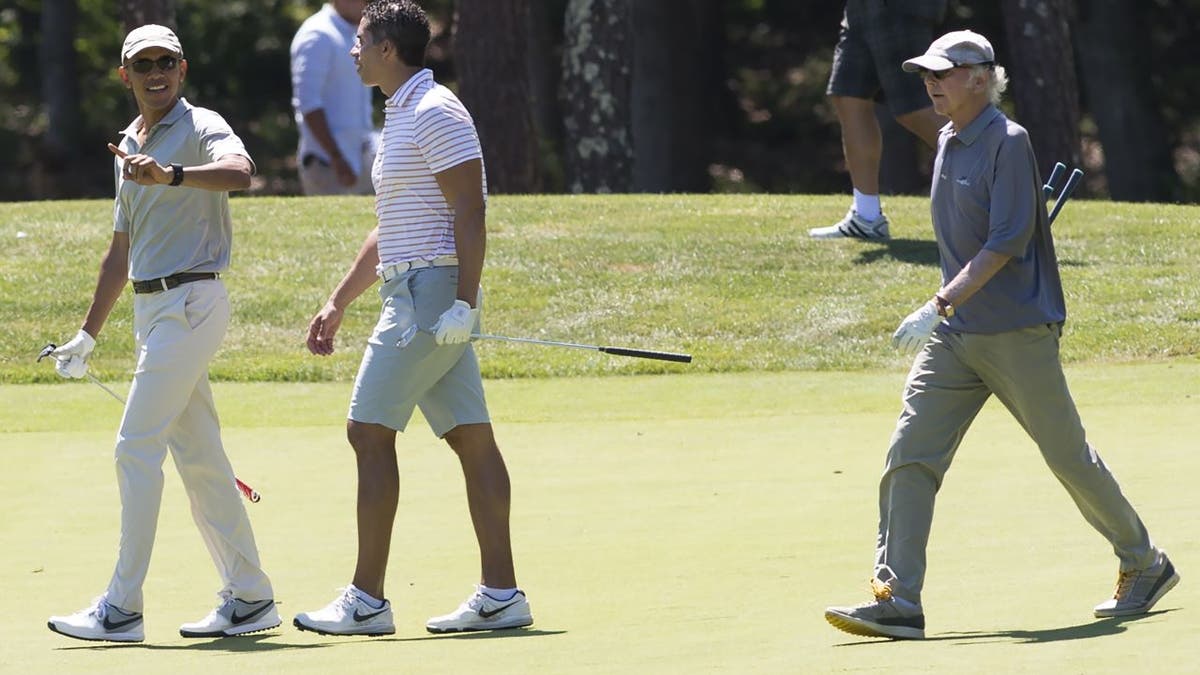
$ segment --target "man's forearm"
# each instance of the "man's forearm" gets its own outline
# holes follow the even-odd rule
[[[377,278],[376,268],[379,262],[378,251],[378,227],[376,227],[367,236],[355,260],[346,274],[334,290],[328,301],[343,311],[359,296],[373,285]]]
[[[482,205],[477,209],[456,212],[454,225],[456,248],[459,270],[457,297],[474,307],[476,304],[486,249],[486,233],[484,209]]]
[[[250,187],[253,170],[250,160],[240,155],[226,155],[208,164],[184,167],[184,178],[181,186],[220,192],[226,192],[246,189]]]
[[[341,157],[342,153],[338,147],[331,131],[324,109],[319,108],[303,114],[304,122],[309,128],[314,138],[331,159]]]
[[[939,290],[938,295],[955,307],[962,306],[1008,263],[1010,256],[994,252],[983,248],[952,280]]]

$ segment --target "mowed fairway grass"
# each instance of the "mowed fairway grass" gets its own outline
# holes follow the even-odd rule
[[[110,446],[119,411],[91,385],[0,387],[0,451],[8,467],[0,476],[5,599],[12,610],[0,615],[0,665],[5,672],[233,673],[238,672],[586,673],[1047,672],[1086,673],[1187,672],[1196,665],[1190,644],[1198,624],[1200,549],[1193,516],[1199,511],[1196,403],[1200,366],[1178,363],[1072,368],[1069,374],[1090,433],[1159,542],[1170,551],[1185,580],[1151,615],[1132,620],[1093,620],[1090,607],[1111,592],[1117,564],[1105,542],[1085,524],[1021,431],[994,401],[984,411],[962,448],[939,499],[925,600],[931,639],[916,644],[863,640],[833,630],[821,617],[825,605],[864,601],[874,539],[876,482],[898,402],[899,373],[809,373],[689,375],[489,381],[498,432],[514,479],[513,524],[519,575],[537,619],[532,629],[457,637],[425,634],[424,618],[447,611],[469,591],[478,566],[455,461],[420,423],[402,438],[402,496],[388,584],[398,630],[392,638],[328,638],[293,630],[290,616],[326,604],[351,577],[354,550],[352,457],[339,429],[347,384],[217,384],[227,443],[238,473],[266,496],[249,509],[287,624],[261,636],[222,640],[182,640],[175,630],[210,609],[218,583],[189,515],[179,480],[168,466],[158,542],[146,589],[147,643],[137,647],[71,641],[45,629],[46,614],[75,610],[104,587],[114,559],[118,509]]]
[[[351,260],[372,220],[368,199],[235,199],[235,254],[227,280],[235,317],[211,371],[227,447],[238,475],[265,495],[247,507],[286,622],[279,630],[240,639],[184,641],[176,629],[214,607],[219,581],[188,512],[187,500],[169,458],[157,545],[146,586],[147,641],[134,646],[79,642],[49,632],[46,617],[79,609],[104,590],[116,556],[119,506],[111,455],[121,407],[90,382],[64,382],[32,359],[47,341],[66,341],[80,325],[110,231],[111,203],[100,201],[11,204],[0,214],[0,540],[5,612],[0,613],[0,673],[628,673],[1117,673],[1200,672],[1192,646],[1200,587],[1199,476],[1200,472],[1200,208],[1079,201],[1067,207],[1055,228],[1070,317],[1062,348],[1068,375],[1090,436],[1156,538],[1171,555],[1184,580],[1148,617],[1094,620],[1090,608],[1111,594],[1118,564],[1106,542],[1089,528],[1016,423],[993,401],[977,419],[938,498],[925,596],[929,640],[920,643],[859,640],[825,624],[824,606],[865,602],[875,540],[877,484],[908,361],[888,344],[894,326],[935,289],[939,278],[925,199],[889,199],[895,239],[887,244],[808,241],[803,232],[841,217],[844,197],[726,196],[495,197],[490,202],[485,327],[499,334],[692,352],[696,362],[682,365],[523,345],[478,344],[489,400],[513,481],[513,530],[518,575],[536,615],[532,629],[462,636],[430,636],[424,619],[453,610],[479,574],[458,464],[418,417],[400,442],[402,486],[388,585],[398,631],[392,638],[328,638],[291,629],[292,615],[326,605],[351,578],[355,555],[354,464],[342,430],[352,377],[379,303],[369,292],[347,313],[337,356],[317,360],[302,349],[303,329]],[[125,295],[101,337],[93,371],[122,396],[133,368],[129,294]]]

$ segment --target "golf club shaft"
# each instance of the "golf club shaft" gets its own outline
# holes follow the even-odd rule
[[[247,499],[253,503],[257,503],[261,499],[261,495],[255,490],[235,476],[235,484],[237,488],[244,496]],[[123,406],[126,405],[126,400],[104,384],[95,376],[91,372],[86,372],[85,376],[94,384],[106,392],[115,400]],[[37,361],[39,362],[44,358],[48,356],[58,362],[58,358],[53,355],[53,351],[56,347],[54,343],[49,343],[38,356]]]
[[[485,334],[472,334],[472,339],[480,339],[549,346],[597,351],[613,355],[685,363],[689,363],[693,360],[690,354],[655,351],[619,347],[591,345],[575,343],[553,341]]]

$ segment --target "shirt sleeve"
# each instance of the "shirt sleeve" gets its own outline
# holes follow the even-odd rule
[[[196,130],[198,135],[200,150],[208,162],[216,161],[225,155],[241,155],[251,162],[252,172],[256,172],[256,167],[242,141],[223,118],[214,112],[206,110],[206,114],[195,116]]]
[[[298,37],[291,53],[291,75],[295,104],[301,115],[326,107],[323,97],[325,85],[333,59],[333,47],[323,35],[317,32],[311,32]]]
[[[431,172],[436,174],[469,160],[482,158],[481,147],[472,121],[465,109],[444,101],[427,107],[419,106],[415,114],[414,139]]]
[[[1037,226],[1037,207],[1034,157],[1028,136],[1023,129],[1011,129],[1001,144],[996,157],[994,179],[991,190],[988,238],[984,248],[998,253],[1015,257],[1023,257]]]

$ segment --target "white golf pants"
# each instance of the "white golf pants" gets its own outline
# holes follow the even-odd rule
[[[117,439],[115,457],[121,504],[121,532],[118,561],[108,589],[107,602],[129,611],[143,611],[143,586],[154,543],[163,487],[162,466],[169,448],[190,501],[192,514],[224,584],[223,590],[248,601],[274,597],[270,583],[261,566],[250,523],[220,438],[220,427],[207,376],[208,365],[226,333],[230,312],[226,289],[220,279],[183,284],[168,291],[134,295],[134,322],[137,364]]]

